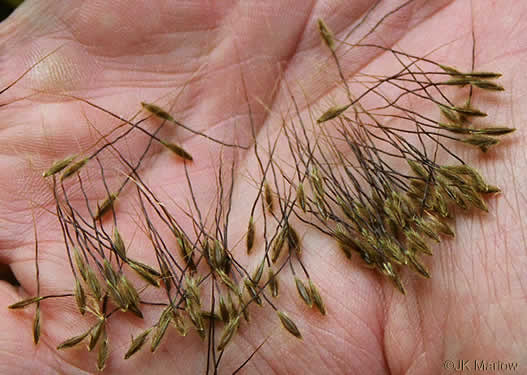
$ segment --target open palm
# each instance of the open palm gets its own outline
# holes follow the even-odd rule
[[[212,136],[247,145],[252,139],[247,98],[252,102],[252,121],[262,143],[281,126],[280,113],[290,108],[289,93],[280,82],[299,82],[311,105],[330,97],[339,77],[321,78],[320,65],[332,65],[316,28],[316,20],[323,17],[338,37],[344,37],[372,5],[367,0],[329,2],[211,1],[55,1],[47,2],[28,1],[0,26],[2,87],[13,81],[43,55],[60,47],[2,96],[0,133],[0,258],[12,267],[22,286],[18,290],[4,283],[0,285],[0,298],[3,306],[35,294],[33,212],[37,218],[41,287],[44,294],[71,291],[72,279],[59,226],[51,214],[43,214],[36,207],[54,210],[52,191],[40,174],[52,161],[87,149],[121,121],[70,97],[82,97],[127,119],[140,110],[140,101],[168,103],[183,123]],[[427,264],[433,277],[426,281],[407,272],[403,277],[408,294],[404,296],[356,260],[348,261],[325,236],[311,228],[301,229],[305,262],[325,299],[329,315],[322,317],[305,309],[291,284],[282,288],[279,305],[294,318],[303,334],[303,342],[278,329],[277,317],[268,310],[255,312],[254,322],[229,347],[224,358],[225,374],[237,368],[267,336],[272,335],[244,370],[248,373],[363,374],[430,374],[447,372],[444,360],[495,360],[518,363],[521,371],[527,351],[525,272],[527,268],[524,214],[527,208],[524,142],[521,62],[525,59],[527,5],[513,0],[500,1],[416,1],[402,8],[379,26],[369,40],[420,56],[443,44],[434,56],[438,61],[470,70],[472,42],[471,16],[476,39],[476,69],[503,72],[506,92],[488,108],[490,122],[518,128],[514,139],[485,158],[470,152],[463,156],[480,168],[489,181],[502,187],[503,195],[489,201],[490,214],[468,214],[456,223],[456,240],[443,241]],[[90,373],[95,367],[83,350],[55,351],[59,342],[88,328],[81,322],[70,298],[53,304],[43,303],[42,341],[35,347],[31,341],[32,309],[20,313],[1,309],[0,365],[1,373]],[[134,318],[109,330],[111,353],[106,373],[204,373],[207,349],[195,334],[182,338],[172,335],[155,354],[140,353],[126,361],[122,359],[132,332],[135,336],[145,324]],[[186,206],[187,199],[179,195],[187,188],[183,164],[156,144],[142,168],[143,175],[166,202]],[[217,162],[209,160],[216,151],[210,142],[184,131],[163,128],[163,136],[175,139],[195,156],[189,171],[204,210],[214,193]],[[347,74],[372,66],[378,71],[391,60],[378,50],[365,53],[351,52],[341,61]],[[117,209],[123,211],[119,224],[125,238],[133,238],[137,229],[132,194],[124,190]],[[238,194],[233,205],[232,226],[240,228],[235,236],[243,235],[254,194]],[[363,36],[380,18],[403,3],[398,1],[386,1],[377,6],[368,19],[353,32]],[[148,144],[149,137],[135,133],[118,150],[131,159]],[[251,154],[241,152],[240,176],[259,168]],[[106,172],[107,183],[116,187],[123,178],[117,163]],[[105,197],[105,191],[94,188],[87,191],[93,207]],[[253,184],[242,177],[235,187],[237,192],[255,192]],[[141,252],[140,239],[130,249],[138,257],[149,257]],[[144,126],[153,131],[157,123],[153,119]]]

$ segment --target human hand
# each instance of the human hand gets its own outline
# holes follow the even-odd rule
[[[251,120],[262,145],[280,130],[282,114],[291,108],[289,92],[283,83],[301,83],[293,94],[323,108],[334,96],[339,79],[327,49],[320,41],[316,20],[323,17],[339,39],[344,37],[369,8],[369,1],[320,3],[236,2],[213,4],[206,2],[43,2],[28,1],[0,27],[2,86],[13,81],[42,56],[60,47],[0,97],[2,125],[0,172],[0,257],[13,268],[21,289],[1,284],[0,297],[6,305],[35,294],[33,212],[38,232],[41,294],[71,292],[73,281],[60,227],[52,213],[56,208],[49,182],[40,176],[52,161],[74,153],[84,153],[122,122],[71,96],[86,99],[128,120],[139,111],[141,101],[167,103],[182,122],[212,136],[245,145],[252,143]],[[307,309],[296,295],[290,276],[284,276],[278,305],[293,317],[304,337],[301,342],[280,329],[274,313],[252,307],[252,323],[241,329],[226,351],[220,372],[230,373],[240,365],[267,336],[271,336],[243,370],[248,372],[333,374],[442,373],[444,360],[499,360],[511,363],[525,357],[525,294],[522,281],[525,268],[524,217],[526,176],[520,171],[524,163],[522,118],[521,65],[524,43],[522,24],[527,7],[511,0],[496,5],[489,2],[444,1],[409,4],[384,21],[367,40],[421,56],[440,46],[433,60],[470,70],[472,39],[471,13],[476,41],[476,70],[500,71],[506,93],[484,101],[489,122],[518,128],[513,139],[496,148],[487,158],[456,144],[449,146],[501,188],[504,194],[489,200],[489,213],[467,212],[455,223],[456,238],[435,246],[435,257],[425,260],[433,278],[427,281],[405,270],[402,277],[407,293],[403,297],[388,281],[363,267],[357,256],[349,262],[332,242],[313,228],[297,224],[302,239],[303,261],[325,298],[328,314],[323,317]],[[32,314],[2,310],[2,364],[9,373],[88,373],[95,367],[82,350],[55,351],[58,343],[87,329],[70,298],[42,302],[42,338],[37,347],[30,340]],[[150,325],[134,317],[118,320],[107,328],[111,352],[106,373],[204,373],[207,347],[193,331],[185,339],[171,333],[155,355],[141,351],[128,360],[122,359],[131,337]],[[142,175],[156,193],[174,211],[187,205],[185,170],[181,162],[155,144],[142,167]],[[184,131],[164,128],[162,135],[176,140],[195,157],[188,170],[204,213],[214,196],[219,146]],[[150,245],[139,233],[136,192],[130,187],[119,196],[119,227],[134,256],[153,261],[153,255],[141,250]],[[355,50],[340,60],[350,80],[361,71],[383,72],[393,60],[389,53]],[[254,198],[254,182],[238,179],[234,191],[241,192],[233,205],[231,237],[240,239],[247,225],[247,208]],[[138,160],[137,150],[144,150],[151,138],[135,132],[116,148],[128,160]],[[112,155],[101,154],[107,184],[116,188],[123,179],[122,164]],[[401,4],[383,1],[352,35],[364,35],[382,16]],[[250,151],[239,151],[239,176],[259,169]],[[106,191],[94,182],[86,193],[92,208],[105,198]],[[100,172],[94,160],[86,181],[96,180]],[[288,165],[287,152],[279,150],[276,158]],[[144,126],[153,132],[157,124],[153,118]],[[85,204],[78,190],[73,203]],[[308,118],[309,107],[301,105],[301,113]]]

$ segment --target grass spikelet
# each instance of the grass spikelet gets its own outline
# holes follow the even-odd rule
[[[253,283],[248,279],[244,279],[244,284],[248,291],[251,297],[258,305],[262,306],[262,301]]]
[[[193,157],[185,150],[180,146],[173,143],[162,140],[160,140],[160,143],[168,149],[180,157],[185,160],[192,161],[193,161]]]
[[[272,213],[273,211],[273,197],[271,188],[267,181],[264,184],[264,198],[268,211]]]
[[[199,280],[197,280],[193,277],[186,276],[185,278],[186,292],[188,298],[193,300],[198,306],[201,306],[200,292],[199,285]]]
[[[164,120],[173,121],[174,121],[174,118],[167,112],[160,107],[156,105],[144,102],[141,102],[141,106],[147,111],[160,118]]]
[[[343,227],[339,222],[337,224],[333,233],[337,241],[339,247],[345,255],[349,260],[352,256],[352,251],[358,251],[356,244]]]
[[[87,337],[91,330],[88,330],[88,331],[80,335],[76,336],[73,337],[64,341],[60,344],[57,346],[57,350],[61,350],[71,348],[79,344],[80,343]]]
[[[172,308],[171,312],[172,316],[172,321],[176,329],[181,336],[186,336],[188,332],[188,329],[183,318],[179,312],[175,311]]]
[[[481,135],[473,135],[469,137],[461,140],[463,142],[474,146],[479,147],[482,152],[486,152],[490,149],[489,148],[499,143],[499,139],[494,138],[489,136]]]
[[[424,234],[428,237],[432,239],[437,242],[440,242],[440,238],[438,232],[437,227],[425,219],[421,217],[415,217],[414,220],[414,224],[418,232],[420,232]]]
[[[106,366],[106,362],[109,356],[109,347],[108,338],[106,334],[107,333],[104,333],[104,337],[99,347],[97,359],[97,371],[102,372]]]
[[[487,113],[485,113],[477,109],[464,106],[466,107],[451,107],[450,109],[454,110],[455,111],[464,116],[485,117],[487,116]]]
[[[515,128],[501,127],[487,127],[483,128],[474,129],[471,131],[475,134],[487,135],[498,136],[509,134],[515,131],[516,130]]]
[[[309,291],[313,301],[314,306],[319,310],[322,315],[326,315],[326,310],[325,305],[317,287],[315,285],[311,280],[312,279],[308,279]]]
[[[279,284],[278,277],[271,268],[269,268],[268,275],[268,282],[269,288],[271,292],[272,297],[277,297],[279,292]]]
[[[101,335],[104,330],[105,319],[99,319],[99,321],[94,325],[90,331],[90,339],[87,347],[88,351],[92,351],[95,347]]]
[[[503,75],[500,73],[494,72],[478,71],[474,72],[467,73],[464,75],[471,77],[471,78],[488,79],[496,79],[501,77]]]
[[[317,22],[320,35],[322,39],[326,45],[331,51],[335,51],[335,45],[334,38],[333,34],[323,20],[319,18]]]
[[[405,296],[406,292],[401,280],[399,276],[392,266],[391,263],[387,262],[383,262],[382,265],[381,272],[382,272],[390,278],[396,288]]]
[[[79,251],[77,247],[73,247],[73,250],[75,263],[80,274],[84,281],[87,281],[87,269],[86,264]]]
[[[59,161],[54,162],[50,168],[44,172],[43,173],[43,177],[48,177],[58,173],[70,165],[77,156],[78,155],[71,155],[73,156],[66,157],[66,158]]]
[[[407,158],[407,162],[412,170],[416,175],[424,178],[428,178],[429,174],[423,166],[419,163],[415,161],[408,159]]]
[[[126,251],[124,242],[117,228],[118,227],[114,227],[112,245],[114,249],[117,253],[121,259],[126,259]]]
[[[238,303],[245,320],[248,322],[250,322],[250,317],[249,313],[248,304],[245,304],[242,293],[240,293],[237,295],[238,301]]]
[[[271,249],[271,260],[274,264],[275,263],[280,255],[284,246],[286,237],[287,235],[287,230],[284,226],[275,238]]]
[[[303,185],[302,183],[299,183],[297,187],[296,196],[296,200],[298,204],[301,208],[303,212],[306,212],[306,210],[305,195]]]
[[[459,78],[453,78],[447,81],[441,83],[444,85],[453,86],[458,86],[463,87],[468,84],[471,84],[471,80],[466,77],[461,77]]]
[[[180,253],[182,257],[187,265],[192,271],[196,270],[196,266],[193,259],[193,248],[189,241],[188,240],[184,235],[179,235],[177,238],[177,242],[179,247]]]
[[[299,330],[294,322],[288,317],[286,313],[278,310],[277,313],[280,320],[284,328],[291,334],[296,337],[302,340],[302,336]]]
[[[235,284],[231,278],[222,270],[218,269],[216,272],[220,278],[223,283],[236,294],[240,296],[240,292],[239,289]]]
[[[429,272],[419,261],[416,256],[417,255],[410,254],[408,257],[409,262],[412,267],[421,275],[426,278],[430,278],[430,276]]]
[[[75,282],[75,288],[74,295],[76,302],[78,308],[81,315],[84,315],[86,311],[86,296],[83,288],[81,284],[77,279]]]
[[[85,166],[89,160],[89,158],[85,158],[71,165],[67,168],[66,168],[61,176],[61,181],[62,181],[73,175],[78,172],[81,168]]]
[[[97,205],[97,210],[94,219],[97,220],[101,218],[112,208],[117,197],[116,194],[111,193],[103,202],[103,203]]]
[[[504,91],[505,89],[500,85],[493,82],[482,80],[474,80],[476,81],[471,81],[471,84],[477,87],[485,90],[494,91]]]
[[[152,338],[150,349],[151,352],[155,352],[160,344],[162,339],[164,336],[170,322],[170,315],[164,313],[161,317],[160,321],[159,321],[154,334]]]
[[[40,307],[38,303],[37,305],[33,322],[33,327],[32,325],[33,331],[33,341],[35,345],[38,344],[40,338],[41,330],[41,320]]]
[[[457,114],[448,108],[442,105],[439,105],[439,108],[442,115],[453,124],[461,125],[461,122]]]
[[[119,277],[119,276],[114,270],[112,266],[108,260],[104,258],[103,265],[103,272],[107,282],[114,287],[116,287],[118,283]]]
[[[203,317],[200,310],[198,305],[194,303],[192,299],[186,298],[186,304],[185,309],[189,315],[190,319],[196,330],[199,336],[203,339],[205,338],[205,332],[203,320]]]
[[[460,71],[452,67],[446,65],[440,64],[438,64],[439,67],[446,72],[453,76],[459,76],[464,74],[460,72]]]
[[[24,308],[27,306],[40,301],[44,298],[42,297],[31,297],[33,298],[26,299],[13,304],[8,306],[9,309],[19,309]]]
[[[218,351],[222,352],[230,341],[231,341],[237,330],[239,325],[239,316],[238,316],[228,321],[230,322],[226,325],[224,329],[217,348]]]
[[[224,299],[223,296],[220,296],[219,302],[219,306],[220,316],[221,320],[225,322],[228,321],[231,315],[231,314],[228,309]]]
[[[252,276],[252,281],[256,286],[259,283],[263,274],[264,266],[265,268],[265,259],[263,259],[261,263],[260,263],[258,267],[254,272]]]
[[[136,353],[141,349],[145,342],[152,329],[153,328],[149,328],[135,338],[136,339],[133,338],[131,343],[130,346],[125,354],[124,358],[125,360],[130,358],[130,357]]]
[[[117,286],[117,290],[119,295],[122,299],[123,306],[125,311],[129,311],[133,313],[137,316],[142,319],[143,315],[140,309],[140,302],[138,293],[134,286],[127,279],[123,273],[120,278]]]
[[[108,292],[111,299],[115,305],[121,309],[121,311],[126,312],[128,309],[128,305],[115,284],[112,284],[110,280],[106,279],[107,289]]]
[[[159,279],[162,275],[157,271],[153,269],[153,268],[135,260],[127,259],[127,264],[144,280],[151,285],[155,287],[160,287]]]
[[[313,305],[312,297],[309,290],[306,287],[302,281],[297,277],[295,277],[295,282],[298,293],[301,298],[305,303],[305,304],[311,308]]]
[[[92,292],[94,296],[97,300],[101,300],[102,296],[101,287],[99,281],[97,277],[91,269],[90,268],[87,272],[87,281],[88,285]]]
[[[331,107],[324,112],[317,120],[317,123],[323,123],[335,118],[339,116],[347,110],[351,105],[352,104],[346,104],[348,105],[340,106],[335,106]]]
[[[294,251],[298,255],[302,254],[301,253],[300,241],[297,233],[295,229],[289,225],[287,225],[287,238],[289,251]]]
[[[432,252],[429,247],[423,239],[419,233],[412,229],[405,229],[404,233],[408,246],[412,250],[417,253],[421,253],[429,255],[432,255]]]
[[[253,216],[251,216],[249,220],[247,232],[246,242],[247,254],[251,254],[250,253],[254,245],[255,231]]]
[[[226,258],[225,254],[225,250],[222,244],[219,240],[215,240],[214,245],[214,252],[213,256],[214,262],[218,268],[223,270],[224,271],[225,271],[224,266]]]
[[[501,191],[501,190],[498,186],[490,185],[486,185],[485,189],[481,192],[492,194],[490,193],[500,193]]]

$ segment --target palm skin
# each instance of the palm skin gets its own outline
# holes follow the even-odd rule
[[[66,93],[87,99],[127,118],[136,113],[140,101],[150,101],[183,90],[174,109],[186,123],[218,135],[237,132],[236,139],[245,144],[250,141],[248,105],[240,78],[243,74],[253,106],[253,122],[262,139],[278,125],[280,110],[287,106],[288,95],[285,90],[274,91],[278,76],[290,82],[300,81],[312,103],[332,93],[334,82],[309,73],[328,56],[316,30],[316,20],[323,17],[339,37],[343,37],[368,8],[370,1],[296,2],[222,2],[62,1],[45,2],[29,1],[0,26],[2,87],[14,80],[43,54],[65,44],[11,89],[2,94],[2,104],[38,90],[49,93],[1,107],[0,210],[0,257],[13,268],[22,288],[0,284],[0,298],[4,307],[35,292],[32,205],[53,210],[51,193],[40,173],[52,160],[88,147],[97,139],[85,118],[106,132],[115,124],[104,114],[52,93]],[[502,72],[506,93],[487,106],[490,122],[519,128],[514,137],[485,157],[460,147],[457,151],[504,191],[502,195],[489,200],[489,214],[466,213],[456,222],[456,239],[443,241],[427,263],[433,279],[425,280],[405,271],[403,278],[408,294],[402,295],[355,259],[347,261],[327,239],[312,229],[303,227],[304,261],[324,296],[328,311],[326,318],[305,309],[292,285],[282,287],[281,306],[295,319],[304,337],[303,343],[284,333],[271,311],[255,312],[254,322],[228,349],[223,363],[225,373],[231,373],[267,335],[271,337],[244,370],[248,373],[361,374],[427,374],[450,373],[443,366],[443,360],[496,360],[517,362],[525,368],[526,336],[524,273],[527,269],[524,211],[527,207],[524,142],[521,84],[525,79],[520,65],[527,40],[523,33],[527,4],[511,1],[454,1],[414,2],[377,29],[375,39],[418,56],[448,42],[435,56],[438,61],[470,69],[471,7],[476,41],[476,69]],[[43,304],[43,331],[40,345],[35,347],[30,338],[32,308],[23,313],[1,310],[0,368],[2,373],[80,374],[94,371],[93,357],[86,361],[85,350],[55,351],[58,342],[83,330],[70,300],[60,304]],[[195,334],[185,338],[171,337],[154,356],[143,352],[125,362],[122,358],[131,333],[136,334],[145,325],[135,318],[128,321],[138,329],[130,333],[130,325],[115,325],[109,332],[112,351],[106,373],[203,373],[206,349]],[[61,285],[72,285],[69,265],[64,257],[61,232],[51,215],[38,215],[42,291],[62,293]],[[183,172],[181,165],[161,152],[150,158],[143,172],[151,182],[162,180],[168,197],[176,194]],[[371,65],[382,68],[386,56],[375,53],[346,56],[344,70],[350,73]],[[193,177],[198,183],[213,184],[214,173],[210,164],[196,159]],[[207,155],[209,145],[196,137],[184,136],[180,140],[195,155]],[[388,0],[371,15],[376,19],[401,4]],[[244,217],[248,201],[234,202],[234,218]],[[246,170],[256,169],[255,159],[242,153]],[[136,223],[123,221],[124,232],[133,233]],[[89,197],[94,203],[104,197],[94,190]],[[374,25],[367,22],[357,32],[364,32]],[[145,139],[127,147],[145,147]],[[120,197],[120,208],[131,198]],[[246,219],[240,219],[239,227],[246,228]],[[254,104],[263,102],[272,112]],[[167,164],[174,173],[167,177]]]

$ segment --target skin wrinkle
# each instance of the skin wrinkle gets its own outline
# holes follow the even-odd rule
[[[425,319],[423,311],[424,310],[421,306],[419,300],[416,300],[416,304],[418,312],[417,318],[418,318],[417,326],[419,327],[418,330],[418,336],[420,337],[424,337],[426,332],[424,325]],[[426,340],[422,343],[425,348],[424,349],[425,353],[426,351]]]

